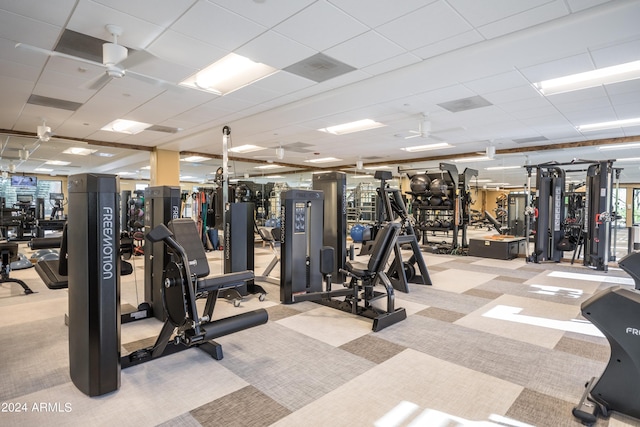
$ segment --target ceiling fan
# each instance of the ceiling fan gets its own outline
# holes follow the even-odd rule
[[[129,55],[129,51],[125,46],[118,44],[118,37],[122,35],[122,29],[115,25],[109,24],[105,26],[107,30],[113,37],[113,42],[106,42],[103,44],[102,57],[102,64],[88,59],[56,51],[53,51],[22,43],[18,43],[14,46],[19,49],[24,49],[51,56],[61,57],[85,63],[104,68],[106,73],[87,83],[85,87],[92,90],[97,90],[101,88],[114,78],[121,78],[127,75],[142,81],[155,85],[165,85],[176,86],[171,83],[130,70],[131,67],[138,65],[156,57],[145,51],[139,50]]]
[[[422,113],[420,115],[420,120],[418,124],[418,130],[409,130],[410,135],[405,137],[405,139],[420,138],[428,138],[440,140],[440,139],[432,134],[431,122],[429,118],[428,114]]]

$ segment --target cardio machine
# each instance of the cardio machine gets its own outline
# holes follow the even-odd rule
[[[635,283],[635,290],[622,286],[611,287],[593,296],[582,304],[581,309],[583,316],[593,323],[606,337],[611,347],[610,359],[600,378],[594,377],[586,384],[586,389],[578,405],[572,409],[573,415],[585,425],[592,426],[600,415],[605,418],[615,411],[640,419],[640,252],[633,252],[619,260],[619,266],[632,277]]]

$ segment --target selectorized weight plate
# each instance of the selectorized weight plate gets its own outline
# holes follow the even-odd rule
[[[179,327],[183,326],[187,320],[187,308],[185,298],[184,286],[189,285],[185,281],[185,274],[181,264],[172,261],[168,263],[163,276],[163,299],[165,311],[169,320],[174,326]]]

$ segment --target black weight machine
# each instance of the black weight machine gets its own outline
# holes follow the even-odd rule
[[[393,177],[390,171],[376,171],[374,177],[380,180],[380,186],[376,189],[377,195],[377,203],[376,212],[378,213],[377,220],[372,229],[372,238],[376,237],[378,232],[385,224],[398,220],[401,227],[394,249],[394,260],[386,273],[395,289],[405,293],[409,292],[408,283],[427,285],[432,285],[431,280],[418,243],[418,238],[413,225],[414,219],[408,214],[400,189],[390,188],[386,181]],[[362,244],[360,255],[370,254],[376,240],[368,240]],[[409,244],[412,254],[408,261],[403,261],[401,247]],[[417,263],[419,274],[415,267]]]
[[[532,171],[536,170],[536,196],[534,209],[526,208],[527,236],[532,222],[535,235],[534,253],[527,257],[528,261],[537,263],[546,261],[561,262],[564,251],[573,251],[572,263],[584,247],[583,265],[598,270],[607,271],[609,261],[616,258],[611,253],[611,229],[616,213],[612,211],[612,188],[614,180],[619,179],[621,169],[612,167],[614,160],[596,161],[576,160],[568,163],[551,162],[542,164],[525,166],[530,184]],[[586,169],[566,170],[562,166],[577,166],[588,165],[586,171],[586,190],[583,196],[577,193],[566,191],[566,172],[580,172]]]
[[[18,244],[13,242],[2,242],[0,245],[0,283],[17,283],[22,287],[26,295],[34,293],[25,282],[19,279],[13,278],[10,277],[11,266],[11,262],[18,260]]]
[[[161,223],[145,236],[152,243],[164,243],[171,254],[171,260],[165,267],[163,277],[163,289],[162,296],[166,319],[154,345],[133,352],[121,358],[122,367],[125,368],[178,352],[191,347],[199,347],[217,360],[223,359],[222,346],[213,339],[266,323],[269,319],[266,310],[260,309],[217,320],[212,320],[216,301],[223,290],[243,286],[254,277],[252,272],[246,271],[211,276],[204,248],[199,239],[199,235],[195,222],[190,219],[175,219],[170,222],[168,227]],[[200,317],[196,303],[196,299],[206,297],[205,313]]]
[[[251,272],[217,278],[197,278],[202,266],[208,265],[201,252],[196,259],[190,259],[185,250],[172,238],[173,234],[162,224],[149,233],[152,241],[163,241],[170,246],[173,257],[167,268],[163,297],[165,304],[171,314],[156,345],[121,357],[120,278],[118,256],[119,249],[118,180],[116,175],[83,174],[69,176],[68,248],[69,306],[69,368],[72,381],[77,388],[89,396],[99,396],[115,391],[120,387],[120,369],[193,347],[214,346],[214,357],[222,357],[219,346],[208,342],[214,338],[264,323],[268,318],[265,310],[259,310],[212,322],[210,312],[200,318],[194,301],[199,294],[211,294],[226,286],[234,286]],[[180,324],[176,338],[170,342],[162,342],[172,322]],[[203,251],[199,240],[188,234],[185,239],[190,244],[197,243]],[[192,261],[200,267],[195,274],[191,274]],[[197,234],[195,224],[191,223],[193,233]]]
[[[581,304],[581,313],[602,332],[610,344],[611,352],[608,364],[600,377],[593,377],[588,383],[579,404],[573,409],[573,415],[589,426],[594,425],[599,415],[607,419],[613,410],[618,412],[640,419],[640,266],[640,252],[632,252],[619,261],[619,267],[633,278],[636,289],[620,286],[614,286],[598,293]]]
[[[400,223],[389,222],[378,232],[367,265],[347,261],[339,272],[350,279],[340,288],[333,289],[331,276],[334,270],[334,248],[322,245],[324,205],[324,195],[321,191],[307,190],[289,190],[281,193],[283,205],[281,220],[282,234],[281,239],[281,277],[280,300],[286,304],[304,301],[311,301],[343,311],[373,319],[372,331],[377,331],[405,319],[407,314],[404,308],[395,308],[394,289],[385,270],[387,261],[397,244],[397,239],[400,232]],[[374,302],[380,299],[386,300],[382,308],[374,306]],[[374,290],[376,285],[382,285],[384,292]]]

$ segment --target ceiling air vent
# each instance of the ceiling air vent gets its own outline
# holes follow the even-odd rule
[[[480,96],[474,96],[472,97],[464,98],[439,104],[437,105],[449,111],[454,112],[460,112],[474,109],[494,105],[488,101]]]
[[[296,142],[294,143],[293,143],[281,145],[282,148],[288,151],[300,153],[309,153],[315,151],[310,147],[314,146],[311,144],[300,142]]]
[[[536,137],[520,138],[516,139],[512,139],[513,141],[514,142],[519,144],[526,143],[541,142],[548,141],[548,138],[547,138],[543,136],[538,136]]]
[[[183,129],[171,127],[159,125],[153,125],[145,129],[145,131],[153,131],[167,133],[174,134],[182,130]]]
[[[312,80],[319,83],[347,73],[357,69],[353,67],[321,53],[319,53],[296,63],[284,68],[284,71]]]
[[[37,105],[47,107],[62,109],[70,111],[75,111],[83,105],[82,103],[75,102],[59,99],[46,97],[32,94],[27,101],[28,104]]]

